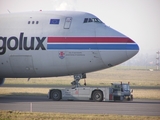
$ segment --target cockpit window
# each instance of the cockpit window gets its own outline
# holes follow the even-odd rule
[[[91,18],[90,17],[88,22],[93,22]]]
[[[84,18],[84,22],[82,23],[87,23],[94,22],[99,23],[103,23],[100,19],[96,18]]]
[[[89,18],[85,18],[84,21],[84,23],[87,23],[88,19]]]

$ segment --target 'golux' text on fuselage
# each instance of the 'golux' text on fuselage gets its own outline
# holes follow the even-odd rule
[[[46,48],[44,46],[43,42],[45,41],[46,37],[41,37],[43,38],[37,37],[32,37],[29,39],[28,37],[24,37],[24,33],[22,32],[21,31],[19,38],[19,39],[15,36],[8,37],[10,38],[0,36],[0,43],[3,43],[0,46],[0,55],[1,55],[5,54],[6,50],[7,47],[9,50],[13,50],[12,51],[17,49],[22,50],[40,50],[38,49],[46,50]],[[35,41],[37,41],[37,45],[35,47]],[[30,41],[29,43],[31,44],[27,44],[28,41]],[[11,44],[12,43],[14,44]]]

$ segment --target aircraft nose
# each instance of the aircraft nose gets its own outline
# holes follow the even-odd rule
[[[128,59],[132,58],[134,56],[139,52],[139,48],[138,44],[129,38],[128,37],[127,44],[127,55]]]
[[[107,67],[111,67],[117,65],[126,61],[131,58],[137,54],[139,50],[139,46],[134,41],[127,37],[104,37],[103,39],[99,40],[99,42],[103,41],[105,43],[101,44],[100,43],[96,44],[98,45],[99,52],[101,56],[102,60]]]
[[[99,40],[97,42],[98,49],[103,62],[107,67],[111,67],[122,63],[126,61],[134,56],[138,53],[139,49],[139,47],[136,42],[133,41],[133,40],[117,31],[107,26],[102,29],[103,28],[97,28],[96,31],[96,36]]]

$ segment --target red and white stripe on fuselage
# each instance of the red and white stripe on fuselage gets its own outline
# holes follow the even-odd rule
[[[75,49],[73,50],[137,50],[139,49],[137,44],[134,41],[127,37],[48,37],[47,44],[47,50],[60,50],[62,49],[71,50]]]

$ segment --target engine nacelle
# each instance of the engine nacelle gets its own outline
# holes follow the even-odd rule
[[[2,86],[5,80],[5,78],[0,78],[0,86]]]

